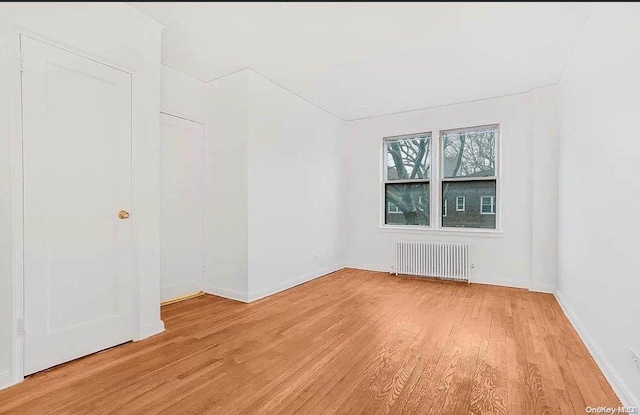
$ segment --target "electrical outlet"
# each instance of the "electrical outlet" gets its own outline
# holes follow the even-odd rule
[[[637,371],[640,372],[640,356],[632,349],[630,349],[631,359],[635,366]]]
[[[314,262],[319,262],[319,258],[320,260],[319,255],[318,257],[317,255],[313,257]]]

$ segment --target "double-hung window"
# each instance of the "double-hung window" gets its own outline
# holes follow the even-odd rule
[[[494,214],[495,216],[495,196],[481,196],[481,214]]]
[[[431,132],[406,136],[390,137],[384,139],[385,153],[384,190],[385,204],[395,206],[394,212],[389,209],[385,210],[385,224],[392,225],[403,225],[430,226],[430,187],[431,165]]]
[[[481,228],[496,229],[496,216],[497,162],[497,150],[498,126],[489,126],[441,131],[440,165],[441,175],[441,201],[452,197],[457,200],[456,211],[441,219],[442,228]]]
[[[405,225],[417,227],[487,229],[497,229],[498,149],[498,125],[440,131],[438,144],[433,146],[431,133],[424,133],[384,138],[384,225]],[[432,158],[439,168],[431,171]]]

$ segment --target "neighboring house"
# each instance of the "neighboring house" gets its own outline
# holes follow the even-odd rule
[[[463,227],[496,229],[496,183],[494,179],[483,180],[448,182],[443,183],[443,208],[442,227]],[[456,157],[444,157],[444,177],[455,177]],[[486,166],[486,170],[482,170],[463,176],[467,178],[492,177],[496,174],[493,167]]]
[[[452,182],[444,183],[443,196],[443,206],[442,227],[460,227],[483,228],[495,229],[496,225],[496,196],[495,181],[469,181],[467,182]]]
[[[416,209],[416,219],[417,223],[409,223],[415,225],[428,226],[429,214],[429,202],[427,196],[414,196],[414,202]],[[387,201],[386,206],[386,224],[392,224],[403,225],[407,224],[405,214],[398,207],[393,204],[393,202]]]
[[[447,182],[443,183],[442,227],[458,227],[495,229],[497,204],[496,193],[496,183],[494,179],[482,180]],[[417,212],[417,223],[409,223],[415,225],[428,225],[429,207],[428,194],[422,195],[418,192],[412,192]],[[406,225],[406,217],[400,208],[388,200],[385,207],[386,224]],[[485,177],[494,175],[493,168],[464,177]],[[445,176],[452,176],[452,168],[451,161],[445,159]],[[396,170],[391,167],[388,171],[388,178],[393,179],[397,178]]]

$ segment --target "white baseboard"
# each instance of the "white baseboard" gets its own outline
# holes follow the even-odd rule
[[[634,394],[609,361],[598,344],[588,332],[568,304],[560,291],[556,290],[554,294],[564,313],[574,328],[608,381],[624,406],[631,407],[640,408],[640,400]]]
[[[530,290],[535,292],[544,293],[555,294],[555,286],[552,284],[533,283],[530,288]]]
[[[530,289],[529,285],[527,281],[518,281],[501,279],[491,278],[485,278],[475,277],[471,276],[470,283],[487,285],[492,285],[506,287],[511,288],[526,289]]]
[[[204,288],[205,293],[233,300],[242,302],[247,303],[249,302],[248,295],[246,292],[235,291],[216,287],[209,285],[205,285],[205,290]]]
[[[360,264],[345,265],[345,267],[362,270],[380,272],[390,273],[392,272],[390,268],[386,269],[382,269],[382,268],[371,264],[359,263]]]
[[[519,281],[487,278],[483,278],[472,276],[470,280],[471,283],[480,284],[501,286],[513,288],[520,288],[529,289],[529,285],[527,281]],[[356,264],[354,265],[349,265],[348,268],[351,268],[363,270],[380,272],[391,273],[391,269],[382,269],[376,266],[368,264]],[[552,290],[547,292],[554,292]]]
[[[142,328],[141,332],[140,332],[138,337],[133,340],[137,341],[145,339],[157,334],[162,333],[165,329],[164,322],[160,320],[160,321]]]
[[[4,372],[0,372],[0,390],[5,389],[13,385],[11,374],[9,371],[2,371]]]
[[[325,268],[299,277],[290,279],[274,286],[264,289],[250,292],[248,297],[249,303],[260,299],[286,290],[309,281],[320,277],[339,270],[343,268],[342,264]]]
[[[205,292],[209,294],[246,303],[252,302],[286,290],[314,279],[336,271],[342,269],[342,266],[334,266],[332,267],[328,267],[306,275],[288,280],[274,286],[262,290],[258,290],[248,293],[232,290],[224,289],[208,285],[205,288]]]
[[[162,302],[182,296],[187,294],[194,293],[201,291],[201,283],[194,281],[189,282],[181,283],[165,287],[161,287],[161,300]]]

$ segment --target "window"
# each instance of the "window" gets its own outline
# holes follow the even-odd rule
[[[422,133],[384,138],[383,143],[383,224],[397,226],[434,227],[438,229],[457,228],[480,229],[497,229],[497,193],[499,176],[497,160],[499,131],[497,125],[477,127],[440,131],[438,145],[432,146],[432,133]],[[451,212],[447,211],[449,199],[453,204]],[[439,167],[434,171],[430,168],[434,162]],[[432,197],[438,205],[431,206]]]
[[[393,204],[399,212],[390,212],[390,209],[386,209],[384,224],[399,225],[430,226],[430,197],[431,155],[431,133],[423,133],[408,136],[392,137],[385,138],[384,143],[385,171],[384,183],[385,205],[389,206]]]
[[[441,181],[442,201],[450,194],[458,195],[456,199],[456,212],[442,218],[442,227],[481,228],[496,229],[496,218],[495,214],[497,179],[496,163],[498,126],[481,127],[441,131]]]
[[[393,204],[393,202],[388,202],[388,208],[387,212],[390,213],[402,213],[398,208],[398,207]]]
[[[481,199],[481,208],[480,213],[483,214],[495,214],[495,197],[493,196],[482,196]]]

